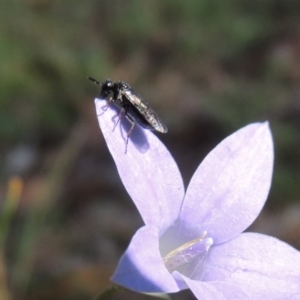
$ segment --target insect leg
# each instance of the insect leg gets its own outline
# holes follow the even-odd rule
[[[107,105],[104,107],[102,109],[103,113],[102,111],[100,114],[97,114],[97,118],[98,117],[105,113],[114,101],[112,97],[111,96],[109,100],[107,100]]]
[[[107,110],[111,105],[114,101],[113,97],[110,97],[105,108],[103,109],[105,113],[106,110],[107,112]]]
[[[125,112],[125,108],[123,107],[122,107],[118,116],[118,118],[113,128],[113,132],[114,131],[121,118],[123,113]],[[113,100],[110,102],[108,103],[111,103],[113,102]]]
[[[125,153],[126,155],[127,151],[127,150],[129,138],[131,135],[134,129],[136,122],[128,115],[126,115],[127,120],[131,123],[131,126],[127,134],[126,144]]]

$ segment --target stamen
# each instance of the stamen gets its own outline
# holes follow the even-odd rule
[[[200,255],[204,258],[207,254],[209,249],[213,244],[213,239],[209,237],[205,238],[207,236],[207,232],[205,230],[201,236],[186,243],[168,253],[163,259],[163,261],[167,269],[171,272],[175,270],[185,264],[187,264],[195,258]]]

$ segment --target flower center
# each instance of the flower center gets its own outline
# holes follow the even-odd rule
[[[209,249],[213,244],[213,238],[207,237],[207,233],[208,232],[204,231],[201,236],[186,243],[182,245],[174,250],[170,251],[163,259],[165,265],[169,272],[173,272],[175,270],[182,271],[182,266],[191,267],[194,269],[193,274],[197,267],[198,267],[204,262]],[[192,266],[189,266],[191,262],[193,262]]]

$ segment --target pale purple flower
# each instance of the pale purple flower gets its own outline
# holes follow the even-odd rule
[[[198,167],[185,193],[180,172],[171,154],[154,134],[137,126],[129,139],[127,152],[125,155],[126,131],[130,126],[124,116],[113,132],[112,130],[117,119],[117,112],[112,107],[103,112],[107,102],[95,99],[99,123],[124,185],[140,213],[145,225],[135,233],[112,278],[113,282],[132,290],[151,293],[173,293],[189,287],[198,299],[300,299],[300,253],[287,244],[270,236],[254,233],[242,233],[256,218],[264,205],[270,188],[273,169],[273,143],[268,123],[254,123],[243,128],[228,137],[212,150]]]

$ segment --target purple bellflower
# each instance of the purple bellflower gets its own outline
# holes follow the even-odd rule
[[[300,299],[300,252],[278,239],[258,233],[242,233],[258,216],[267,198],[271,183],[273,168],[273,143],[268,123],[255,123],[242,128],[225,139],[210,152],[196,170],[185,193],[181,175],[173,158],[167,149],[153,133],[136,125],[129,139],[127,153],[125,154],[126,135],[130,126],[125,117],[121,118],[120,123],[113,132],[114,124],[118,118],[117,109],[112,105],[107,109],[106,101],[95,99],[99,124],[109,149],[116,164],[121,180],[140,213],[145,225],[136,232],[122,257],[112,278],[113,282],[132,290],[147,293],[172,293],[189,288],[198,299]]]

